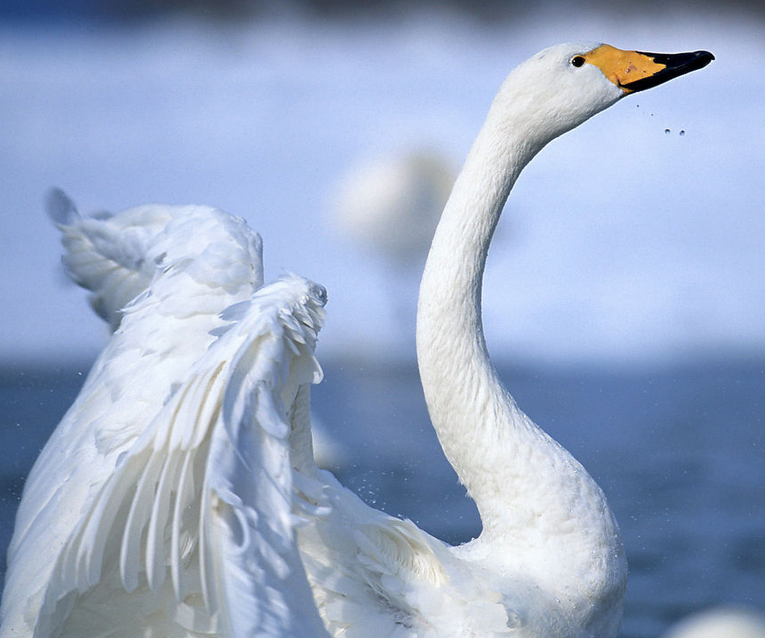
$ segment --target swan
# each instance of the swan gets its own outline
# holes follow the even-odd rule
[[[386,269],[384,282],[388,290],[388,310],[395,325],[399,344],[413,353],[415,316],[412,298],[419,280],[415,278],[421,270],[437,224],[454,182],[453,170],[443,155],[430,148],[414,148],[359,163],[351,168],[339,182],[333,200],[331,221],[338,234],[357,246],[383,259]]]
[[[708,64],[714,57],[706,51],[669,55],[622,51],[608,45],[577,43],[549,47],[514,69],[503,83],[455,184],[434,237],[421,283],[416,336],[419,367],[428,408],[444,452],[477,505],[484,527],[478,539],[451,548],[412,524],[371,508],[314,463],[310,432],[310,388],[323,375],[314,353],[327,299],[325,288],[292,274],[264,286],[261,239],[241,220],[206,206],[141,206],[112,216],[80,217],[64,195],[54,194],[48,207],[61,226],[69,271],[90,292],[92,306],[116,328],[74,403],[43,450],[26,483],[11,542],[0,637],[241,636],[379,638],[614,637],[618,631],[626,582],[626,562],[617,524],[604,495],[585,469],[518,408],[491,366],[480,324],[481,279],[491,237],[510,189],[523,168],[546,143],[632,92],[646,89]]]
[[[683,619],[671,627],[669,631],[662,636],[665,638],[765,638],[765,615],[759,610],[751,607],[732,605],[726,605],[699,611]]]
[[[365,246],[384,257],[392,266],[406,268],[417,265],[429,246],[442,210],[449,196],[454,179],[452,168],[441,154],[427,148],[414,148],[353,166],[339,183],[334,199],[332,221],[338,232],[354,243]]]

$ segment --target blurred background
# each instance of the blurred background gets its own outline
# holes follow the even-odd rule
[[[523,409],[581,460],[606,491],[622,527],[631,567],[623,637],[657,636],[679,617],[714,604],[739,603],[765,609],[765,269],[763,196],[765,15],[760,3],[540,2],[349,3],[340,0],[250,1],[4,0],[0,5],[0,429],[0,545],[6,547],[25,475],[50,432],[72,401],[108,333],[60,267],[58,233],[43,213],[44,192],[53,185],[66,189],[83,212],[121,209],[147,202],[211,204],[245,218],[264,238],[267,280],[292,270],[325,285],[329,292],[328,318],[318,349],[327,378],[314,392],[314,408],[334,445],[328,464],[365,499],[455,543],[479,533],[478,517],[443,457],[427,420],[416,371],[413,335],[417,285],[434,220],[497,88],[511,68],[545,46],[566,41],[604,41],[623,48],[668,52],[707,49],[718,58],[708,68],[622,102],[549,146],[530,165],[513,191],[489,258],[484,289],[484,324],[493,359]]]

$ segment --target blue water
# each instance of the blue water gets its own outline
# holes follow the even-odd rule
[[[656,636],[672,622],[694,610],[714,603],[736,602],[765,607],[765,360],[697,362],[651,369],[501,366],[502,376],[523,409],[579,459],[602,486],[621,525],[630,564],[630,574],[622,636],[632,638]],[[316,414],[342,446],[344,459],[336,474],[368,502],[391,513],[412,518],[431,533],[456,544],[479,534],[478,514],[446,462],[429,425],[414,365],[381,366],[356,362],[324,362],[326,380],[312,392]],[[88,365],[48,369],[0,371],[0,399],[3,442],[0,452],[0,545],[7,546],[24,477],[53,427],[76,395]]]

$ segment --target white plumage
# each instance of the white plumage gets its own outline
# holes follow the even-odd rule
[[[417,332],[419,365],[428,407],[444,451],[479,508],[484,527],[481,537],[461,547],[450,547],[405,520],[398,520],[369,507],[314,463],[310,427],[309,387],[322,376],[313,354],[327,296],[322,287],[293,275],[263,287],[260,239],[241,220],[207,207],[142,206],[113,216],[80,217],[64,194],[54,193],[48,207],[62,229],[70,275],[90,290],[93,307],[117,329],[73,405],[42,452],[27,482],[10,549],[0,635],[86,638],[228,636],[383,638],[612,637],[618,632],[627,568],[617,526],[601,490],[576,460],[521,413],[496,376],[483,341],[479,292],[489,243],[509,190],[525,164],[550,140],[632,92],[705,65],[712,57],[704,52],[665,57],[621,51],[605,46],[575,44],[548,48],[513,71],[501,89],[457,181],[436,232],[421,286]]]
[[[663,638],[765,638],[765,615],[762,611],[749,607],[733,605],[726,605],[703,610],[690,615],[671,627],[667,633],[663,634]]]

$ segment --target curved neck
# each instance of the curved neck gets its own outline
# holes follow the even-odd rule
[[[432,421],[446,456],[478,507],[487,540],[533,535],[537,526],[553,524],[560,517],[569,520],[569,530],[581,540],[589,538],[598,544],[604,535],[615,538],[615,524],[610,515],[593,517],[586,503],[601,503],[607,513],[604,494],[575,459],[524,415],[502,384],[489,360],[481,320],[481,291],[484,268],[491,238],[513,184],[521,171],[547,140],[528,142],[534,138],[525,123],[507,118],[507,105],[495,105],[470,152],[436,230],[421,283],[417,322],[417,354],[424,394]],[[563,546],[549,550],[567,552]]]
[[[485,528],[492,525],[491,493],[491,476],[497,471],[486,460],[495,456],[497,438],[507,434],[499,428],[525,427],[527,420],[500,382],[491,364],[484,339],[481,316],[481,291],[484,268],[491,239],[510,191],[520,172],[542,146],[530,146],[519,134],[512,136],[513,127],[502,126],[493,107],[469,154],[439,222],[429,254],[421,283],[417,319],[417,352],[421,378],[428,409],[445,454],[477,505]],[[479,415],[494,415],[491,419],[475,422]]]
[[[557,121],[555,111],[548,112],[524,91],[524,75],[518,87],[511,75],[497,98],[456,182],[436,231],[421,282],[417,321],[417,351],[423,390],[432,422],[446,456],[478,508],[483,527],[480,538],[466,549],[484,562],[485,568],[510,582],[530,582],[560,603],[567,618],[576,618],[583,635],[614,635],[619,621],[626,580],[626,562],[617,526],[600,488],[573,457],[525,416],[501,383],[489,359],[481,319],[481,293],[483,273],[491,239],[510,190],[522,169],[548,141],[589,116]]]

